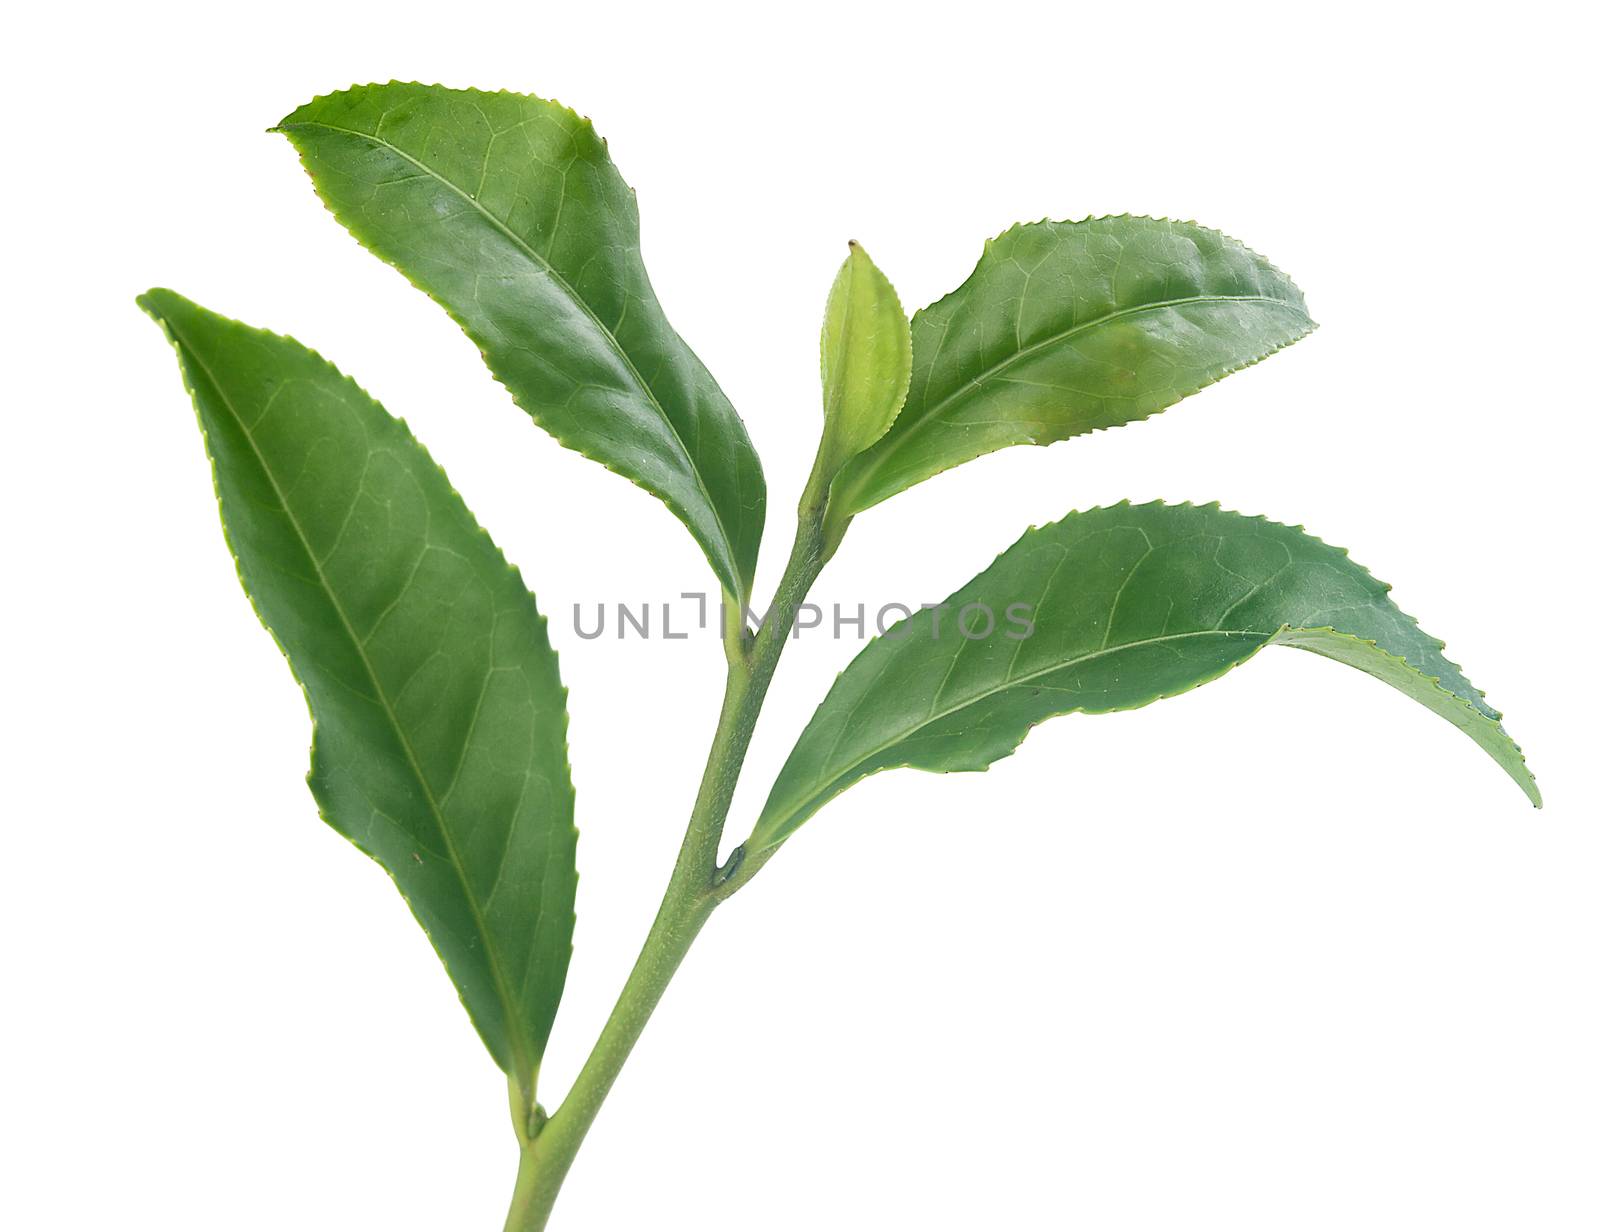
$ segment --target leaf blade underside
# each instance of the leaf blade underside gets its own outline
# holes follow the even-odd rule
[[[945,470],[1010,445],[1048,443],[1150,417],[1223,377],[1297,341],[1315,328],[1298,288],[1269,262],[1221,233],[1192,223],[1130,216],[1017,225],[987,243],[977,266],[960,288],[912,316],[912,375],[905,404],[885,436],[845,467],[834,486],[840,515],[852,516]]]
[[[138,301],[172,341],[205,438],[228,543],[250,602],[290,662],[314,718],[310,786],[324,820],[387,870],[431,940],[494,1061],[530,1095],[564,983],[572,936],[576,833],[566,746],[565,693],[545,626],[531,595],[407,427],[315,353],[291,340],[218,316],[169,291],[153,289]]]
[[[1132,709],[1212,681],[1272,643],[1310,650],[1373,674],[1452,721],[1495,759],[1537,806],[1540,795],[1524,760],[1492,709],[1433,640],[1387,598],[1388,589],[1342,552],[1295,528],[1218,509],[1158,504],[1092,509],[1030,531],[945,604],[943,639],[933,635],[935,612],[922,611],[875,640],[844,670],[802,733],[772,790],[749,844],[753,852],[778,845],[830,799],[869,774],[903,765],[936,771],[981,770],[1016,749],[1034,724],[1058,714]],[[1031,636],[966,639],[954,624],[961,610],[981,603],[1000,616],[1016,603],[1031,604]],[[981,612],[968,623],[982,629]]]
[[[637,483],[667,504],[700,544],[724,589],[744,601],[754,573],[766,506],[761,466],[737,413],[711,375],[667,322],[641,260],[637,204],[590,123],[559,104],[527,95],[391,83],[323,95],[293,112],[276,127],[296,148],[321,200],[354,237],[441,305],[477,345],[488,367],[521,408],[560,442]]]

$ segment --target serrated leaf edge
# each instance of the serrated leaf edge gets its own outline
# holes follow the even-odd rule
[[[1514,773],[1510,774],[1537,808],[1542,807],[1542,796],[1521,748],[1504,729],[1500,713],[1492,708],[1482,708],[1443,684],[1438,676],[1428,675],[1405,658],[1377,646],[1376,642],[1326,627],[1284,625],[1249,654],[1215,673],[1173,691],[1157,693],[1142,701],[1092,712],[1096,714],[1121,713],[1182,695],[1218,679],[1246,663],[1288,631],[1329,632],[1353,642],[1369,645],[1388,659],[1401,663],[1413,674],[1432,685],[1479,719],[1492,723],[1514,751],[1528,781],[1523,785]],[[1029,525],[1010,545],[1000,551],[960,589],[981,577],[1030,536],[1060,524],[1069,518],[1122,509],[1165,509],[1220,513],[1265,525],[1296,531],[1320,546],[1341,555],[1368,574],[1387,596],[1393,587],[1354,561],[1347,548],[1331,543],[1307,531],[1303,525],[1278,522],[1264,515],[1243,513],[1223,508],[1219,501],[1197,504],[1187,501],[1174,504],[1156,499],[1136,506],[1128,498],[1115,503],[1073,510],[1050,523]],[[816,806],[805,813],[783,818],[783,826],[766,835],[765,808],[756,823],[746,847],[752,853],[780,846],[806,821],[839,794],[867,778],[892,769],[913,768],[929,773],[980,773],[1014,755],[1038,724],[1084,711],[1081,706],[1044,716],[1026,725],[1016,743],[978,768],[926,769],[903,763],[878,767],[821,797]],[[1422,629],[1418,621],[1395,605],[1395,610],[1440,652],[1446,643]],[[854,664],[854,659],[837,673],[811,718],[821,711],[833,689]],[[898,621],[873,641],[884,640],[916,616],[917,612]],[[1465,673],[1455,662],[1444,659],[1467,680]]]
[[[304,779],[311,792],[318,816],[329,829],[364,855],[388,877],[444,968],[469,1019],[490,1053],[494,1053],[482,1026],[455,981],[443,954],[406,891],[401,887],[395,876],[369,848],[337,826],[328,815],[314,788],[318,762],[317,740],[320,726],[307,689],[286,647],[261,610],[246,580],[240,558],[234,547],[231,529],[223,508],[217,464],[211,448],[210,438],[184,356],[183,345],[168,322],[148,300],[152,294],[166,288],[154,288],[136,298],[136,303],[158,326],[178,357],[180,376],[195,416],[212,482],[212,487],[225,546],[234,565],[235,573],[251,610],[282,656],[306,706],[311,726],[311,740],[308,750],[308,770]],[[426,463],[438,473],[448,491],[477,533],[484,538],[533,605],[536,627],[549,648],[557,674],[561,681],[559,655],[548,633],[548,619],[538,607],[536,598],[526,584],[519,568],[510,561],[479,522],[442,467],[423,443],[410,429],[406,420],[390,413],[381,401],[372,395],[350,376],[316,350],[287,334],[282,334],[218,313],[227,322],[258,335],[294,345],[309,353],[350,388],[388,414],[417,447]],[[564,681],[560,684],[562,769],[571,788],[574,806],[571,834],[575,845],[580,832],[575,822],[577,793],[571,772],[569,740],[570,716],[567,707],[569,691]],[[521,1058],[528,1071],[526,1078],[530,1098],[537,1080],[541,1057]],[[507,1005],[520,1025],[522,1019],[521,1008],[512,1000]],[[567,956],[569,965],[573,948],[569,930]],[[582,876],[574,869],[574,886]],[[574,911],[571,918],[575,926],[576,916]],[[468,891],[468,901],[475,901]],[[519,1051],[514,1041],[513,1051]]]
[[[1320,327],[1305,308],[1303,293],[1292,278],[1263,256],[1226,233],[1191,220],[1123,213],[1086,216],[1077,220],[1043,218],[1029,222],[1014,223],[999,233],[984,240],[979,260],[961,284],[911,315],[910,322],[913,330],[918,316],[964,292],[977,276],[983,259],[993,244],[1022,229],[1039,225],[1078,226],[1096,222],[1121,221],[1172,223],[1212,232],[1238,248],[1300,293],[1299,313],[1306,323],[1301,331],[1255,356],[1184,389],[1171,403],[1113,425],[1093,426],[1065,437],[1044,441],[1032,439],[1015,443],[1042,448],[1148,421],[1234,374],[1255,366],[1304,339]],[[940,467],[913,483],[860,505],[847,502],[848,516],[852,518],[922,483],[965,465],[1001,452],[997,449],[978,457],[962,459]]]
[[[292,135],[295,127],[312,127],[311,123],[290,126],[288,116],[265,131],[287,137],[323,208],[359,246],[398,274],[412,287],[440,308],[475,348],[491,378],[505,390],[514,404],[538,426],[561,445],[649,493],[669,509],[699,545],[719,582],[726,589],[731,581],[736,585],[732,592],[741,604],[748,602],[758,553],[751,561],[750,577],[743,577],[733,540],[696,466],[690,468],[723,539],[723,552],[734,573],[734,578],[724,576],[713,555],[716,545],[708,544],[690,523],[679,504],[641,476],[632,475],[606,459],[559,435],[547,424],[541,410],[527,404],[499,375],[489,360],[488,350],[470,330],[453,308],[416,280],[404,269],[379,253],[361,233],[346,223],[332,207],[324,190],[322,180],[312,168]],[[497,95],[549,104],[571,117],[609,152],[609,142],[595,127],[591,119],[555,99],[507,89],[489,91],[471,87],[463,88],[393,79],[383,83],[355,83],[344,89],[317,95],[289,115],[319,103],[360,90],[405,87],[470,95]],[[688,458],[692,457],[676,426],[666,414],[650,387],[634,369],[640,383],[650,394],[668,427]],[[764,475],[759,458],[752,445],[749,452],[757,473],[764,483]],[[637,192],[619,173],[618,178],[627,189],[637,211]],[[749,446],[748,432],[735,409],[734,420]],[[701,360],[700,365],[721,392],[720,384]],[[632,361],[618,343],[617,351],[632,369]],[[654,295],[654,288],[641,264],[641,270]],[[731,408],[732,404],[723,391],[723,397]]]

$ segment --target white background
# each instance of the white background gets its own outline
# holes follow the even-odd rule
[[[1567,6],[853,5],[459,4],[58,6],[10,21],[5,78],[6,829],[2,1223],[10,1229],[498,1229],[515,1167],[503,1084],[387,878],[318,821],[303,782],[309,726],[299,691],[238,590],[172,355],[132,298],[154,282],[316,345],[412,425],[538,592],[563,653],[581,834],[576,954],[541,1093],[553,1101],[574,1074],[642,938],[684,823],[721,689],[717,641],[582,642],[570,633],[574,602],[664,600],[711,580],[689,536],[652,497],[557,446],[518,413],[447,318],[327,217],[272,122],[314,93],[389,77],[536,91],[592,115],[641,201],[647,262],[667,310],[741,408],[770,480],[763,595],[783,557],[819,421],[816,342],[823,298],[848,238],[860,239],[914,307],[956,286],[989,236],[1016,220],[1128,211],[1197,219],[1243,239],[1297,278],[1323,328],[1306,342],[1149,422],[1047,450],[1015,449],[929,482],[862,518],[816,590],[822,602],[937,601],[1033,523],[1121,497],[1206,500],[1308,526],[1370,566],[1506,712],[1547,793],[1541,814],[1458,732],[1364,675],[1282,650],[1201,691],[1129,715],[1054,720],[986,776],[880,775],[833,803],[711,924],[651,1025],[571,1175],[557,1229],[1592,1230],[1600,1226],[1600,855],[1592,700],[1595,416],[1592,33]],[[806,716],[856,645],[812,636],[784,661],[729,829],[740,837]]]

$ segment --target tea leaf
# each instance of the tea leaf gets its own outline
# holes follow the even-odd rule
[[[859,244],[851,240],[849,254],[840,269],[828,297],[821,343],[824,427],[816,477],[822,495],[843,464],[879,439],[889,428],[905,400],[911,373],[911,341],[908,321],[893,287]]]
[[[1301,338],[1314,327],[1298,289],[1267,261],[1218,232],[1190,223],[1125,216],[1016,226],[989,242],[973,273],[960,288],[912,317],[913,373],[905,406],[886,435],[847,467],[833,485],[838,514],[855,514],[946,469],[1014,444],[1044,444],[1149,417],[1221,378]]]
[[[565,445],[628,477],[666,502],[701,545],[724,589],[742,600],[748,598],[764,520],[765,490],[759,460],[735,411],[711,375],[667,322],[641,262],[637,203],[590,123],[559,104],[525,95],[392,83],[359,87],[317,98],[285,118],[277,128],[296,146],[322,200],[357,239],[442,305],[479,347],[487,364],[521,407]]]
[[[570,960],[576,875],[573,797],[566,748],[565,693],[542,615],[522,582],[409,431],[333,366],[294,341],[220,317],[164,289],[139,299],[175,346],[209,452],[225,530],[245,590],[300,681],[315,721],[309,785],[325,820],[386,869],[431,939],[490,1053],[529,1099]]]
[[[824,803],[867,775],[901,765],[936,771],[980,770],[1015,750],[1033,725],[1056,714],[1125,710],[1174,695],[1215,679],[1271,643],[1298,647],[1361,668],[1453,722],[1495,759],[1537,805],[1539,792],[1519,750],[1482,696],[1442,654],[1442,646],[1388,600],[1388,588],[1350,560],[1347,554],[1297,529],[1208,507],[1157,504],[1091,509],[1029,532],[939,609],[924,610],[873,641],[837,679],[782,769],[748,846],[752,852],[779,844]]]

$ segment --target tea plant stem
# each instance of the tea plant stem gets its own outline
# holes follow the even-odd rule
[[[722,709],[694,808],[667,888],[649,934],[611,1014],[565,1101],[543,1126],[518,1126],[524,1145],[506,1232],[541,1232],[574,1157],[640,1034],[689,948],[717,905],[726,899],[739,868],[737,851],[725,870],[718,870],[718,854],[723,828],[756,721],[801,603],[824,563],[821,510],[802,515],[791,555],[764,622],[753,637],[737,625],[728,637],[729,670]]]

